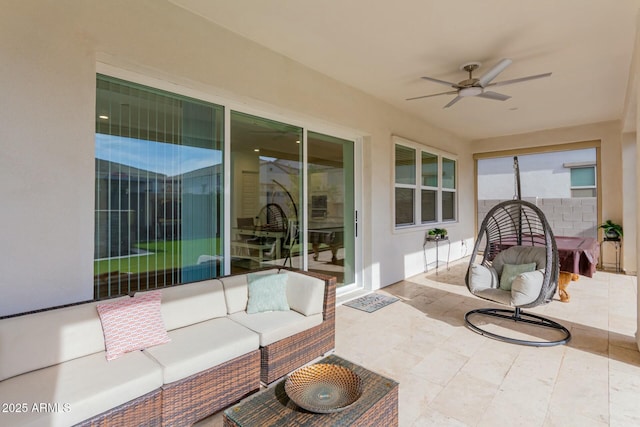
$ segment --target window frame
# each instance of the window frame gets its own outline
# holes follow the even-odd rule
[[[393,204],[392,213],[394,230],[401,230],[435,226],[441,224],[458,223],[458,188],[459,182],[458,178],[459,170],[457,155],[426,145],[399,137],[392,136],[392,163],[393,177],[392,196]],[[415,161],[415,175],[414,184],[398,183],[396,179],[397,170],[396,155],[397,147],[413,150]],[[397,206],[396,194],[398,189],[413,189],[413,223],[398,224],[396,212]],[[423,154],[437,157],[437,186],[425,185],[423,179]],[[422,200],[423,191],[431,191],[436,193],[435,202],[436,202],[435,213],[436,219],[432,221],[423,221]],[[453,188],[448,188],[443,185],[443,159],[453,162],[454,169]],[[444,220],[443,203],[443,193],[453,194],[453,218]]]

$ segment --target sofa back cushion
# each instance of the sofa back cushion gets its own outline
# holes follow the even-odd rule
[[[105,350],[102,327],[96,307],[97,302],[88,303],[4,319],[0,320],[0,381],[20,374],[43,368]]]
[[[165,326],[168,331],[219,317],[223,317],[227,315],[227,306],[222,281],[215,279],[163,288],[162,292],[161,311]]]
[[[290,308],[306,316],[323,313],[325,283],[324,280],[301,273],[290,271],[282,271],[281,274],[288,274],[287,291],[287,298]]]
[[[247,274],[241,274],[239,275],[228,276],[220,279],[224,287],[224,295],[227,306],[228,314],[232,314],[238,312],[246,310],[248,301],[248,278]],[[279,269],[270,269],[251,273],[254,274],[276,274]]]

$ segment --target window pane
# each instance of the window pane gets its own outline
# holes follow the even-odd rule
[[[217,277],[221,269],[219,241],[221,226],[223,175],[222,161],[223,107],[103,76],[98,76],[96,97],[95,178],[95,233],[94,266],[96,299],[143,290]]]
[[[427,190],[421,190],[421,222],[432,222],[437,221],[437,191]]]
[[[456,185],[455,179],[456,175],[456,161],[444,158],[442,160],[442,188],[455,189]]]
[[[302,143],[302,129],[288,124],[233,111],[231,115],[231,198],[231,262],[232,272],[260,269],[266,264],[283,265],[289,249],[293,249],[290,244],[293,237],[289,232],[295,232],[302,223]]]
[[[416,162],[416,155],[415,150],[410,148],[399,145],[395,145],[395,180],[396,184],[404,184],[415,185],[415,179],[416,172],[415,168]]]
[[[455,205],[455,197],[456,193],[452,192],[442,191],[442,205],[443,203],[442,212],[442,220],[444,221],[451,220],[455,220],[455,210],[456,212]]]
[[[422,151],[422,186],[438,187],[438,160],[437,156]]]
[[[595,167],[583,167],[581,168],[571,168],[571,187],[591,186],[595,186]]]
[[[395,188],[396,225],[407,225],[414,224],[414,190],[409,188]]]
[[[571,189],[571,197],[575,198],[588,197],[595,197],[597,196],[595,188],[584,188],[580,189]]]

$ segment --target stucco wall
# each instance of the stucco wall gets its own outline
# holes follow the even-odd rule
[[[563,165],[567,163],[582,163],[595,162],[595,149],[581,149],[583,150],[562,151],[549,153],[521,155],[518,156],[522,197],[565,198],[571,198],[571,170]],[[506,157],[483,159],[478,161],[478,199],[511,199],[515,194],[514,181],[513,156]]]
[[[454,153],[459,158],[459,224],[447,225],[453,243],[473,238],[473,165],[466,142],[393,108],[372,97],[307,68],[168,3],[151,0],[101,2],[81,0],[40,1],[24,0],[4,7],[0,16],[0,43],[2,99],[0,106],[0,138],[3,153],[0,157],[1,237],[4,252],[0,260],[0,315],[68,303],[92,298],[93,272],[95,70],[119,69],[122,76],[144,76],[141,83],[161,82],[162,88],[226,105],[253,114],[261,114],[328,133],[361,138],[363,154],[359,177],[363,184],[359,192],[363,253],[363,283],[372,290],[423,271],[422,243],[426,227],[395,232],[392,222],[393,196],[393,174],[391,138],[393,134]]]

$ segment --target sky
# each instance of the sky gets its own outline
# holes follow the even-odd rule
[[[96,158],[103,160],[122,164],[140,169],[170,176],[174,176],[222,163],[222,151],[218,150],[187,146],[102,134],[96,134],[95,147]]]

